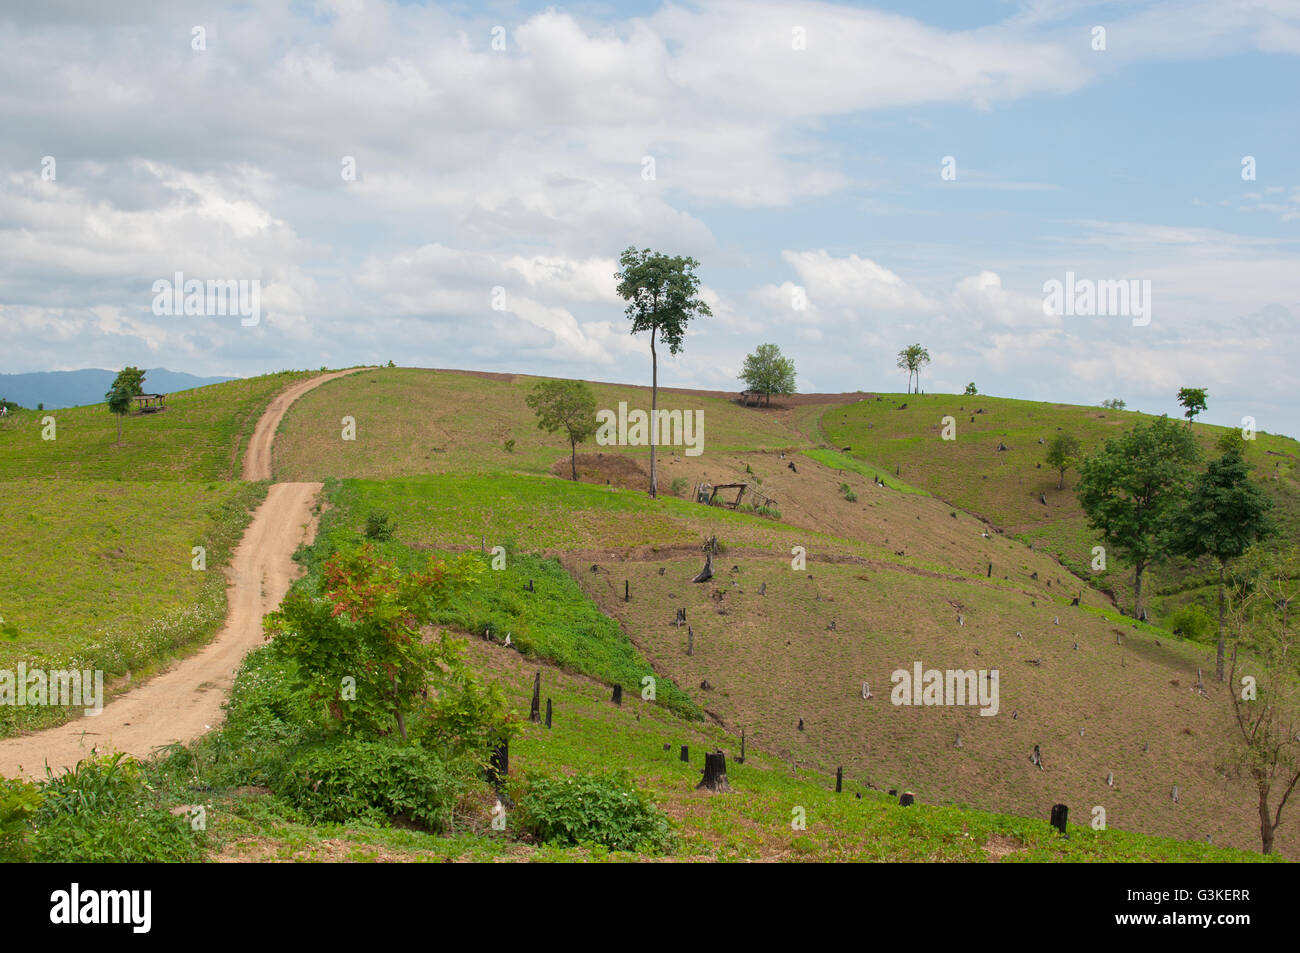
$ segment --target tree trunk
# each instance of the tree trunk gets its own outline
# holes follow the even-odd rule
[[[576,441],[571,438],[571,459],[572,479],[575,483],[578,479],[576,469]]]
[[[122,437],[122,415],[117,414],[117,445],[120,446]]]
[[[1273,848],[1274,834],[1274,828],[1271,822],[1268,804],[1269,792],[1267,785],[1263,783],[1258,783],[1259,812],[1262,853],[1266,855],[1271,854]]]
[[[529,720],[535,723],[540,721],[540,670],[536,673],[531,702]]]
[[[1225,679],[1225,651],[1224,632],[1225,610],[1225,563],[1220,559],[1219,564],[1218,609],[1218,622],[1216,668],[1217,679],[1221,684]]]
[[[1141,619],[1143,607],[1142,604],[1142,577],[1145,567],[1144,563],[1139,560],[1135,566],[1135,606],[1134,615],[1135,619]]]
[[[1063,490],[1063,483],[1065,470],[1063,467],[1060,471],[1060,477],[1058,481],[1058,491]]]
[[[655,442],[657,427],[656,423],[657,403],[657,355],[655,347],[655,340],[656,328],[652,327],[652,332],[650,341],[652,356],[652,405],[650,419],[650,463],[649,494],[651,498],[657,497],[656,448]]]

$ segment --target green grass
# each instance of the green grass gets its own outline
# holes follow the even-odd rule
[[[852,471],[869,478],[878,478],[889,488],[900,492],[930,496],[929,492],[912,486],[868,463],[834,450],[819,448],[802,451],[806,456],[833,469]]]
[[[313,375],[309,372],[288,371],[216,384],[168,395],[166,411],[148,414],[134,413],[122,420],[122,446],[117,446],[117,420],[102,404],[48,411],[22,411],[0,421],[0,480],[28,479],[157,481],[164,480],[208,481],[238,479],[243,452],[256,421],[274,396],[294,381]],[[46,417],[54,419],[54,440],[43,439]]]
[[[226,614],[226,584],[222,570],[266,489],[266,484],[22,480],[0,484],[0,525],[5,525],[6,543],[0,550],[0,613],[8,636],[0,639],[0,667],[11,668],[19,659],[53,668],[66,665],[105,670],[106,678],[145,668],[216,633]],[[0,711],[0,735],[62,718],[62,710],[7,707]],[[194,571],[192,547],[206,548],[206,571]]]

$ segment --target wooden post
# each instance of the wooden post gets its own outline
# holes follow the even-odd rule
[[[726,774],[726,762],[725,755],[722,751],[706,752],[704,770],[702,780],[695,788],[700,789],[705,789],[716,792],[726,792],[731,790],[729,786]]]
[[[843,771],[842,766],[837,768],[835,793],[842,793],[842,787]]]
[[[625,602],[630,601],[630,582],[625,579]]]
[[[1058,803],[1053,806],[1051,810],[1050,824],[1062,834],[1066,834],[1066,826],[1068,815],[1068,806]]]
[[[549,730],[552,726],[552,700],[548,697],[547,699],[545,725]]]
[[[529,721],[536,723],[540,721],[540,670],[536,673],[535,678],[531,703]]]
[[[508,775],[509,765],[509,750],[508,741],[502,741],[494,750],[491,756],[487,774],[489,782],[498,788]]]
[[[987,578],[991,578],[992,565],[990,561],[988,564],[988,569],[986,575]]]
[[[904,791],[899,798],[899,802],[900,806],[909,806],[913,805],[915,801],[914,794],[909,791]]]
[[[614,704],[621,706],[622,698],[622,688],[621,684],[615,684],[613,688],[612,700]]]
[[[680,751],[680,760],[685,763],[689,763],[689,749],[687,745],[682,745]]]
[[[693,655],[693,628],[688,625],[688,636],[687,655],[689,656]]]
[[[742,728],[742,732],[740,754],[737,760],[740,763],[744,763],[745,757],[745,748],[746,738],[745,729]]]

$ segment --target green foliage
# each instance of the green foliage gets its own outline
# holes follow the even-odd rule
[[[1242,435],[1241,431],[1237,429],[1228,429],[1222,434],[1215,443],[1215,448],[1221,453],[1225,454],[1234,452],[1244,457],[1249,446],[1249,442]]]
[[[568,778],[531,778],[519,805],[518,822],[522,828],[544,842],[567,846],[599,845],[612,850],[657,854],[672,851],[676,840],[667,817],[623,772],[607,772]]]
[[[276,636],[274,648],[292,662],[315,700],[324,703],[331,716],[350,734],[382,734],[394,730],[407,738],[407,717],[428,692],[431,684],[451,689],[464,673],[457,643],[443,633],[426,643],[420,630],[452,595],[471,587],[484,568],[476,558],[467,554],[452,562],[430,560],[413,572],[404,572],[377,556],[370,545],[336,551],[325,563],[322,574],[323,598],[313,597],[300,587],[285,599],[280,610],[266,617],[267,632]]]
[[[857,496],[848,483],[840,483],[839,490],[845,500],[852,503],[857,501]]]
[[[755,352],[746,356],[739,378],[744,381],[747,390],[764,394],[769,404],[771,394],[786,395],[795,394],[796,374],[794,363],[791,359],[784,357],[777,344],[759,344]]]
[[[1126,402],[1124,400],[1116,398],[1103,400],[1100,405],[1100,406],[1107,409],[1124,410],[1126,406]]]
[[[507,453],[513,453],[516,443],[516,439],[512,438],[504,440],[504,448]]]
[[[966,385],[964,392],[964,396],[973,396],[978,394],[976,386],[974,382],[971,382]]]
[[[1175,541],[1177,551],[1192,558],[1208,554],[1222,563],[1239,557],[1253,544],[1275,533],[1277,527],[1269,515],[1273,505],[1272,500],[1249,479],[1247,466],[1240,454],[1230,451],[1218,460],[1211,461],[1195,481],[1179,520]]]
[[[681,352],[687,325],[695,316],[712,316],[710,308],[698,295],[700,280],[694,272],[700,262],[690,257],[672,257],[646,249],[638,250],[629,246],[619,258],[617,294],[629,303],[624,313],[632,322],[631,333],[651,332],[652,351],[655,337],[669,346],[670,354]]]
[[[145,378],[145,371],[133,366],[126,366],[116,375],[111,389],[117,389],[122,388],[127,390],[132,397],[143,393],[143,385]]]
[[[1198,414],[1204,411],[1207,406],[1207,393],[1205,388],[1192,388],[1184,387],[1179,390],[1177,399],[1180,405],[1185,408],[1185,414],[1190,424]]]
[[[1147,565],[1162,561],[1174,552],[1173,523],[1182,506],[1191,467],[1199,452],[1190,433],[1161,416],[1149,424],[1141,423],[1117,438],[1107,440],[1100,449],[1081,463],[1076,493],[1090,525],[1101,532],[1107,547],[1135,566],[1135,615],[1141,612],[1140,590],[1141,576]]]
[[[120,753],[110,756],[91,756],[57,777],[48,770],[40,804],[32,817],[36,833],[31,842],[33,860],[40,862],[174,862],[196,861],[202,856],[206,833],[192,830],[189,814],[174,815],[161,807],[139,764]]]
[[[590,387],[581,381],[563,380],[549,380],[538,383],[527,397],[526,402],[536,415],[538,428],[550,433],[564,432],[571,444],[572,478],[577,481],[576,462],[576,446],[591,437],[597,429],[595,396]]]
[[[367,515],[364,533],[367,539],[379,542],[386,542],[392,540],[394,531],[387,514],[381,511],[372,511]]]
[[[417,745],[402,745],[391,742],[339,739],[298,750],[282,775],[274,781],[273,792],[300,811],[315,824],[354,821],[386,826],[393,819],[405,819],[437,833],[448,829],[458,799],[472,788],[474,767],[470,762],[447,764],[433,750]]]
[[[1079,439],[1068,433],[1057,433],[1049,443],[1046,458],[1048,465],[1059,472],[1060,478],[1058,489],[1063,488],[1064,476],[1067,470],[1077,465],[1082,452],[1082,448]]]
[[[1203,607],[1197,604],[1191,603],[1178,609],[1167,618],[1164,626],[1177,635],[1196,641],[1204,641],[1215,627],[1215,622]]]
[[[24,861],[29,858],[31,847],[29,838],[32,831],[32,819],[41,802],[41,794],[36,785],[21,780],[0,777],[0,862]]]
[[[688,480],[684,477],[677,477],[672,480],[670,486],[670,491],[674,496],[683,497],[688,485]]]

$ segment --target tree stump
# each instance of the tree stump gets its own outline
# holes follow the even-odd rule
[[[899,805],[904,807],[913,805],[915,802],[914,794],[909,791],[904,791],[899,797]]]
[[[692,580],[693,583],[700,583],[705,582],[712,578],[713,574],[712,563],[712,553],[707,553],[705,566]]]
[[[552,701],[548,696],[546,706],[546,710],[545,725],[549,730],[552,726]]]
[[[615,704],[621,706],[623,690],[621,684],[615,684],[613,688],[612,701]]]
[[[530,709],[529,721],[535,723],[540,722],[540,677],[541,675],[540,670],[536,673],[534,683]]]
[[[1069,811],[1068,806],[1058,803],[1051,808],[1050,824],[1062,834],[1066,834],[1066,825]]]
[[[686,745],[682,745],[680,751],[680,760],[685,763],[689,763],[689,747]]]
[[[630,601],[630,582],[625,579],[625,602]]]
[[[841,766],[837,768],[835,793],[842,793],[843,770]]]
[[[715,792],[727,792],[731,790],[729,786],[726,774],[726,763],[725,754],[721,751],[714,751],[705,754],[705,763],[702,780],[695,789],[705,789]]]
[[[742,733],[740,750],[740,754],[737,759],[738,763],[744,763],[745,757],[745,752],[746,736],[745,729],[742,729]]]

